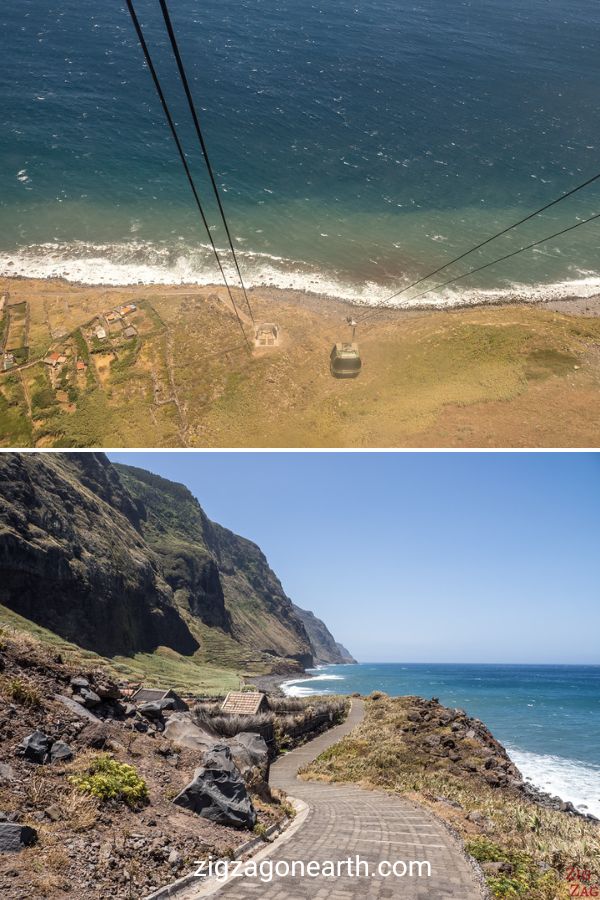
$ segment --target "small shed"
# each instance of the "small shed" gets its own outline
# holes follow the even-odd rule
[[[137,703],[158,702],[166,700],[173,700],[175,709],[179,711],[185,711],[189,709],[188,705],[183,701],[173,689],[166,690],[140,687],[130,698],[132,703]]]
[[[245,715],[254,715],[266,711],[268,705],[265,694],[259,692],[243,691],[231,691],[227,695],[221,707],[221,712],[230,714]]]
[[[261,323],[255,327],[255,338],[254,342],[256,347],[269,347],[278,346],[280,334],[278,325],[274,323]]]
[[[124,329],[123,335],[124,334],[125,339],[130,339],[136,336],[137,332],[136,330],[133,326],[129,326]]]

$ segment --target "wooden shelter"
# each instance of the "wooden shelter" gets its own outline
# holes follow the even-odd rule
[[[183,701],[175,691],[171,689],[167,690],[140,687],[130,698],[132,703],[160,702],[166,700],[174,700],[175,709],[179,711],[184,711],[189,709],[188,705]]]
[[[221,707],[221,712],[230,714],[245,715],[254,715],[266,711],[267,707],[267,702],[265,694],[259,692],[243,691],[231,691],[227,695]]]

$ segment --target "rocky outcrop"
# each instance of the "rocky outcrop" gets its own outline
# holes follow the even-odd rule
[[[257,769],[262,778],[266,780],[268,776],[269,766],[269,750],[265,741],[259,734],[251,732],[242,732],[226,741],[235,764],[244,778],[250,774],[253,769]],[[214,732],[207,728],[201,728],[192,721],[189,713],[175,713],[169,717],[163,735],[177,747],[185,747],[205,754],[217,745],[223,743],[223,739]]]
[[[405,743],[414,746],[415,753],[443,760],[452,774],[466,773],[479,777],[492,787],[507,787],[522,788],[524,783],[520,773],[503,747],[480,720],[469,717],[464,710],[444,707],[436,698],[429,700],[417,697],[405,698],[410,705],[407,714],[407,723],[403,730]]]
[[[294,604],[294,611],[303,624],[313,648],[315,657],[315,664],[337,664],[356,663],[356,661],[346,649],[334,639],[323,621],[316,617],[313,612],[301,609]]]
[[[203,766],[196,771],[193,779],[173,801],[177,805],[190,810],[218,824],[242,828],[252,829],[256,823],[257,818],[255,809],[248,795],[244,781],[234,761],[228,745],[215,745],[205,756]]]

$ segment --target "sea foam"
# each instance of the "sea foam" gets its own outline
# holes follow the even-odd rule
[[[315,682],[330,681],[345,681],[344,676],[333,674],[323,674],[301,679],[294,679],[282,683],[281,688],[286,695],[292,697],[303,697],[320,694],[334,693],[334,691],[319,686],[315,687],[311,687]]]
[[[31,245],[10,251],[0,251],[0,275],[39,278],[62,278],[70,282],[94,285],[122,286],[133,285],[190,285],[207,286],[219,283],[209,245],[156,244],[133,240],[128,242],[99,244],[81,241],[65,243],[53,242]],[[390,298],[390,294],[402,288],[402,283],[395,285],[353,281],[334,271],[322,271],[300,261],[270,254],[248,251],[237,251],[247,287],[291,290],[335,298],[362,305],[404,309],[467,306],[506,302],[540,302],[568,298],[587,298],[600,294],[600,277],[594,273],[576,271],[573,278],[547,284],[529,285],[518,283],[499,289],[445,288],[426,297],[411,299],[410,295]],[[224,268],[231,285],[236,286],[236,272],[225,262]]]
[[[600,818],[600,766],[553,755],[545,755],[523,750],[507,745],[507,749],[511,758],[526,779],[533,785],[542,791],[570,802],[582,812],[589,813]]]

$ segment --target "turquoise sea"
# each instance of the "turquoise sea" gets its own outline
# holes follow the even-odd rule
[[[600,4],[593,0],[368,0],[178,0],[170,6],[247,282],[299,288],[374,303],[384,302],[389,293],[600,170]],[[0,272],[5,274],[56,275],[93,283],[212,282],[217,278],[173,146],[123,2],[83,3],[72,0],[23,0],[1,6]],[[529,298],[595,293],[600,289],[600,225],[594,222],[559,241],[538,248],[427,299],[438,304],[492,300],[509,294]],[[137,7],[204,195],[218,247],[224,244],[195,149],[190,121],[168,52],[157,0],[137,0]],[[469,267],[600,211],[600,186],[595,185],[469,259]],[[467,260],[447,274],[467,271]]]
[[[542,790],[572,802],[581,809],[600,817],[600,666],[399,664],[328,665],[312,671],[314,677],[286,682],[285,689],[290,695],[307,696],[319,693],[366,694],[379,689],[391,695],[414,695],[437,698],[446,705],[465,709],[469,715],[481,719],[507,748],[512,758],[524,775]]]

